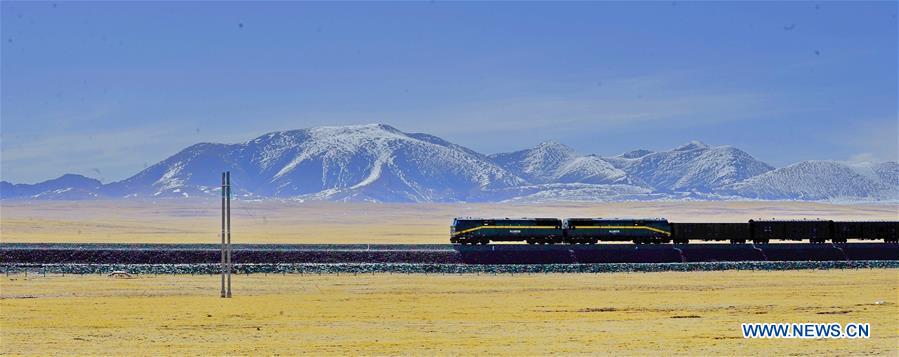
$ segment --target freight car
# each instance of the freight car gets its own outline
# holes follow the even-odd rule
[[[514,219],[504,218],[500,219],[468,218],[455,218],[451,227],[451,242],[465,244],[486,244],[492,241],[525,241],[530,244],[548,244],[561,243],[563,239],[562,220],[554,218],[526,218]]]
[[[746,243],[747,240],[751,240],[750,229],[749,223],[671,223],[673,240],[675,244],[688,244],[690,239],[702,241],[729,241],[734,244]]]
[[[899,222],[881,221],[835,221],[832,227],[833,231],[832,236],[835,243],[844,243],[849,239],[858,239],[877,240],[882,239],[886,242],[891,243],[895,243],[899,242]]]
[[[496,219],[488,218],[455,218],[451,227],[451,242],[463,244],[487,244],[492,241],[522,241],[532,244],[553,244],[557,243],[580,244],[594,244],[598,242],[613,242],[630,241],[638,244],[663,243],[687,244],[691,241],[728,241],[733,244],[752,242],[758,244],[766,244],[773,240],[807,241],[811,243],[846,243],[849,239],[864,240],[882,240],[888,243],[899,243],[899,221],[871,221],[863,222],[820,220],[751,220],[746,223],[680,223],[670,222],[662,218],[646,219],[569,218],[565,219],[547,218]]]
[[[751,236],[755,243],[767,243],[773,240],[809,241],[811,243],[823,243],[832,238],[832,229],[833,221],[825,220],[750,220],[749,223]]]

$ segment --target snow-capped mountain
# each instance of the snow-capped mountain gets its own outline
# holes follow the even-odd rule
[[[489,158],[499,165],[533,184],[564,183],[614,184],[635,184],[628,176],[626,172],[622,171],[600,157],[593,155],[582,156],[569,147],[554,141],[546,141],[533,148],[509,153],[490,154]]]
[[[579,156],[573,149],[569,147],[554,141],[545,141],[532,148],[508,153],[502,153],[494,154],[487,156],[494,162],[531,183],[544,183],[552,181],[553,178],[558,170],[567,163]]]
[[[720,146],[712,147],[698,141],[694,141],[669,151],[653,152],[646,150],[636,150],[617,156],[603,159],[629,175],[641,181],[658,192],[674,192],[685,191],[710,192],[727,185],[744,180],[769,171],[774,168],[760,161],[743,151],[729,146]]]
[[[899,198],[899,166],[894,161],[876,165],[853,165],[832,161],[804,161],[768,172],[725,187],[721,191],[749,198],[773,199],[821,200],[862,198],[893,199]]]
[[[243,143],[233,144],[202,143],[191,146],[127,179],[103,185],[100,181],[78,175],[69,175],[35,184],[14,184],[0,181],[0,199],[86,199],[109,198],[212,197],[219,195],[220,172],[230,169],[235,193],[239,198],[283,198],[315,200],[402,202],[454,202],[493,201],[535,202],[556,200],[589,201],[675,199],[701,200],[724,199],[899,200],[899,166],[896,162],[852,164],[832,161],[807,161],[776,169],[731,146],[711,146],[695,141],[668,151],[636,150],[612,157],[579,154],[573,149],[557,142],[544,142],[531,149],[488,156],[429,134],[403,132],[387,125],[365,125],[321,127],[269,133]]]
[[[490,155],[494,162],[522,177],[533,185],[558,183],[571,184],[628,185],[650,190],[655,193],[696,192],[712,192],[722,187],[769,171],[774,168],[738,149],[727,146],[711,147],[698,141],[694,141],[669,151],[655,152],[647,150],[636,150],[614,157],[601,157],[594,155],[579,155],[573,149],[555,142],[545,142],[533,148],[515,152]]]
[[[241,144],[196,144],[126,180],[109,185],[109,191],[121,196],[185,196],[214,194],[215,184],[220,181],[219,172],[225,169],[231,170],[235,193],[246,196],[275,197],[303,197],[317,199],[391,201],[475,201],[487,199],[482,193],[486,190],[524,184],[521,179],[494,164],[481,154],[426,134],[407,134],[387,125],[336,126],[270,133]]]

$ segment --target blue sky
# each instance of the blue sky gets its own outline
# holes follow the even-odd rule
[[[195,142],[243,142],[266,132],[326,125],[385,122],[407,132],[426,132],[485,153],[518,150],[549,139],[563,142],[582,152],[611,155],[638,148],[667,149],[694,139],[715,145],[734,145],[777,167],[808,159],[863,160],[897,160],[897,2],[615,3],[263,3],[7,2],[2,2],[0,165],[3,181],[34,182],[72,172],[111,181],[123,179]]]

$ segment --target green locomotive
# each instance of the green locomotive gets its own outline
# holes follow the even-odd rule
[[[566,241],[573,244],[594,244],[599,241],[631,241],[635,243],[667,243],[671,241],[671,228],[669,222],[664,219],[615,219],[593,218],[569,218],[565,220],[566,226]]]
[[[497,219],[467,218],[455,218],[451,227],[451,242],[463,244],[487,244],[491,241],[525,241],[530,244],[548,244],[561,243],[563,239],[562,220],[554,218],[529,218],[511,219],[507,218]]]

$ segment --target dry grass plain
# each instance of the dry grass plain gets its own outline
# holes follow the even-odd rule
[[[645,355],[668,354],[699,355],[861,355],[896,355],[899,344],[899,270],[831,270],[823,271],[755,271],[518,275],[255,275],[235,277],[235,299],[217,299],[217,276],[142,276],[127,280],[95,275],[42,277],[15,275],[0,278],[0,355],[267,355],[500,354],[517,355],[568,354]],[[234,242],[239,243],[447,243],[449,221],[456,216],[605,216],[662,216],[675,221],[744,221],[752,217],[862,219],[899,219],[898,205],[842,205],[783,202],[681,202],[518,204],[395,204],[267,202],[233,202]],[[219,239],[218,200],[162,200],[158,201],[0,202],[0,242],[216,243]],[[743,340],[739,328],[741,322],[871,322],[871,340]]]
[[[298,355],[471,354],[536,355],[548,354],[631,355],[896,355],[899,338],[898,302],[899,274],[896,270],[830,270],[808,271],[752,272],[746,271],[589,274],[483,275],[267,275],[236,276],[234,299],[218,299],[216,276],[142,276],[128,280],[95,275],[41,277],[16,275],[0,278],[0,355]],[[870,322],[872,338],[856,340],[798,339],[794,340],[742,339],[740,322]]]
[[[673,221],[737,222],[755,218],[899,219],[899,204],[838,204],[791,202],[627,202],[605,203],[495,204],[387,204],[269,201],[235,201],[232,206],[233,240],[239,243],[447,243],[451,219],[456,216],[533,217],[665,217]],[[5,201],[0,204],[0,242],[108,242],[131,243],[216,243],[219,239],[219,200],[165,200],[149,201],[101,200],[97,201]]]

